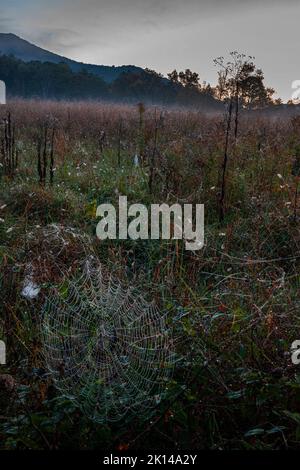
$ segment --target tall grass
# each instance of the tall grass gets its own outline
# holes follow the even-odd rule
[[[144,449],[177,447],[258,449],[299,448],[300,430],[300,369],[292,365],[289,350],[293,341],[299,338],[299,282],[300,236],[298,219],[295,215],[298,193],[295,189],[294,161],[300,137],[299,118],[240,113],[239,132],[236,142],[222,115],[210,115],[178,109],[142,109],[137,107],[83,103],[28,102],[18,100],[1,109],[2,119],[10,112],[15,124],[15,139],[19,150],[18,167],[11,178],[1,173],[0,188],[0,230],[1,336],[8,341],[8,364],[5,372],[16,382],[16,400],[12,403],[2,390],[3,416],[0,422],[1,448],[96,448],[139,447]],[[100,258],[125,282],[135,282],[168,314],[176,335],[181,338],[180,353],[185,359],[169,386],[171,396],[149,415],[135,417],[114,425],[95,425],[82,416],[74,404],[53,389],[51,378],[44,373],[36,327],[36,306],[20,296],[26,261],[26,232],[50,223],[75,226],[91,236]],[[117,201],[119,194],[127,195],[129,202],[153,203],[157,202],[204,203],[206,216],[206,241],[204,249],[194,253],[185,251],[181,241],[98,241],[95,236],[97,204]],[[46,119],[55,120],[53,177],[40,186],[37,165],[37,135]],[[222,216],[220,221],[220,199],[222,195],[222,169],[226,139],[228,156],[226,171],[226,198],[222,200]]]

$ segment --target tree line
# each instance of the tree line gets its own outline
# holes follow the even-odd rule
[[[65,62],[58,64],[38,61],[24,62],[12,56],[0,56],[0,79],[6,82],[8,96],[16,96],[25,98],[83,100],[103,100],[123,102],[133,102],[142,101],[155,104],[192,106],[199,108],[220,108],[220,102],[229,102],[234,98],[238,107],[254,109],[281,103],[273,100],[274,90],[264,86],[264,76],[262,70],[257,68],[252,58],[236,52],[231,52],[229,61],[225,62],[223,57],[216,58],[214,62],[218,69],[218,80],[215,88],[205,82],[201,83],[199,74],[188,69],[181,71],[174,70],[168,74],[168,79],[153,70],[148,69],[138,72],[123,73],[111,83],[105,82],[102,78],[84,70],[75,73]]]

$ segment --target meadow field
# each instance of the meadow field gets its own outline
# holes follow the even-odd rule
[[[300,282],[300,214],[298,189],[300,173],[300,116],[280,113],[241,112],[236,134],[222,113],[203,114],[192,110],[104,104],[15,100],[0,108],[1,128],[0,207],[0,337],[6,344],[7,360],[0,370],[0,449],[139,449],[144,450],[159,449],[295,449],[300,447],[300,366],[292,363],[291,344],[300,338],[299,292]],[[56,247],[41,241],[38,237],[54,226],[76,231],[88,239],[101,263],[125,285],[135,285],[165,316],[173,335],[176,352],[181,359],[168,380],[163,398],[155,406],[138,413],[128,413],[116,422],[91,420],[72,398],[55,387],[41,355],[42,342],[39,326],[42,313],[39,299],[24,295],[25,268],[43,259],[44,272],[37,272],[35,284],[46,290],[52,279],[44,275],[52,270],[51,259],[57,257],[67,270],[69,261],[79,256],[75,238],[70,237],[67,256],[61,259]],[[198,251],[187,251],[182,240],[99,240],[96,236],[96,210],[99,204],[109,202],[117,206],[119,195],[126,195],[129,203],[205,204],[205,247]]]

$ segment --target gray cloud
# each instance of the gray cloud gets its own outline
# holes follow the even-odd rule
[[[296,62],[298,41],[298,19],[300,15],[300,0],[184,0],[96,0],[21,0],[11,0],[1,11],[0,29],[16,33],[31,41],[60,54],[87,62],[113,64],[129,63],[154,68],[165,73],[175,67],[181,69],[189,67],[199,72],[202,78],[213,83],[217,74],[211,62],[213,58],[235,49],[256,56],[258,65],[263,68],[268,84],[274,86],[285,99],[289,99],[291,92],[290,87],[293,80],[300,78],[300,71]]]

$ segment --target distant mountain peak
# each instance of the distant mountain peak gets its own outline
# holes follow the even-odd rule
[[[120,76],[123,72],[128,73],[140,73],[143,69],[132,65],[112,66],[98,65],[88,64],[76,61],[46,50],[29,42],[13,33],[0,33],[0,55],[11,55],[25,62],[35,61],[46,62],[59,63],[63,62],[69,65],[74,72],[78,72],[84,70],[94,75],[99,76],[109,83],[113,81]]]
[[[0,33],[0,36],[5,36],[9,38],[9,37],[11,38],[15,38],[23,40],[21,39],[23,38],[21,38],[15,34],[13,33]]]

